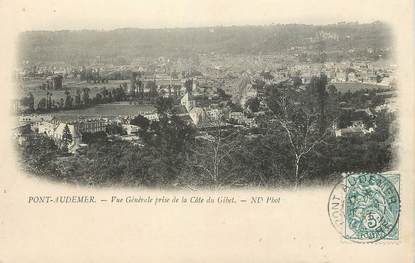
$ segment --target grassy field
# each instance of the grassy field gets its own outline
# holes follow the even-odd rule
[[[75,120],[79,118],[92,118],[99,117],[114,118],[120,116],[126,116],[137,115],[141,112],[146,112],[153,111],[155,108],[149,105],[132,105],[128,102],[116,102],[114,103],[97,105],[92,107],[82,109],[66,110],[55,112],[50,114],[60,119],[69,120]],[[72,80],[64,80],[63,86],[72,94],[70,95],[74,97],[77,89],[81,89],[87,87],[91,90],[89,94],[91,99],[105,87],[110,90],[111,89],[119,87],[120,84],[128,81],[123,80],[114,80],[104,84],[99,84],[87,83],[86,81]],[[30,91],[35,99],[35,107],[37,107],[39,100],[46,97],[47,91],[41,88],[42,83],[46,82],[44,80],[33,79],[35,80],[27,80],[18,82],[17,87],[16,98],[21,98],[28,95]],[[65,89],[60,90],[55,90],[49,91],[52,95],[52,99],[58,102],[61,98],[65,99]]]

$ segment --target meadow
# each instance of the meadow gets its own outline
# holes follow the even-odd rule
[[[91,107],[80,109],[64,110],[56,112],[49,114],[55,116],[55,118],[62,120],[76,120],[82,118],[90,118],[103,117],[111,119],[120,116],[135,116],[141,113],[146,112],[151,112],[155,110],[154,106],[148,105],[144,105],[140,104],[136,105],[128,102],[114,102],[107,104],[101,104]]]

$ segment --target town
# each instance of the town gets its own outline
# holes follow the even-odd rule
[[[397,144],[394,139],[396,132],[397,90],[396,67],[391,56],[391,47],[386,40],[370,42],[349,34],[348,27],[364,28],[377,34],[379,30],[387,31],[378,21],[370,25],[349,23],[315,29],[290,45],[282,45],[279,50],[263,52],[221,52],[212,50],[193,52],[189,55],[178,54],[150,55],[130,57],[97,55],[76,61],[34,59],[36,54],[24,54],[15,75],[17,94],[13,109],[17,119],[13,132],[24,169],[33,174],[64,182],[94,185],[127,185],[195,188],[200,187],[253,186],[286,187],[329,182],[344,173],[360,171],[384,171],[393,169]],[[208,28],[205,34],[214,35],[220,29]]]

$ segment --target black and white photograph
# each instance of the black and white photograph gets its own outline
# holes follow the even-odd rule
[[[180,28],[119,28],[111,30],[79,30],[27,31],[19,34],[18,59],[15,72],[17,97],[13,105],[17,120],[14,130],[19,157],[23,169],[33,175],[67,183],[94,185],[120,185],[169,188],[267,187],[272,188],[323,185],[336,180],[344,173],[390,171],[395,169],[397,145],[397,79],[391,28],[381,20],[368,23],[342,21],[337,23],[320,25],[290,23],[282,24]]]
[[[414,118],[415,112],[415,41],[414,2],[407,0],[289,0],[162,0],[16,1],[0,0],[1,33],[0,58],[1,108],[0,158],[0,263],[41,262],[100,262],[340,262],[414,262],[415,162]]]

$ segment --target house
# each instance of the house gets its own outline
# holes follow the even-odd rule
[[[245,124],[246,124],[250,127],[258,127],[258,126],[257,122],[255,118],[245,118]]]
[[[194,107],[189,111],[189,115],[193,122],[196,126],[204,119],[206,118],[206,114],[202,108],[198,107]]]
[[[244,123],[245,121],[245,116],[243,112],[230,112],[229,115],[229,119],[231,119],[235,120],[239,123]]]
[[[356,136],[360,136],[372,133],[374,132],[374,128],[373,127],[367,128],[364,125],[362,121],[353,121],[351,126],[345,128],[339,129],[338,130],[335,126],[334,128],[334,132],[336,137],[341,137]]]
[[[68,148],[70,152],[75,152],[79,145],[82,141],[82,133],[88,133],[105,132],[107,125],[107,121],[104,119],[92,119],[73,121],[61,121],[53,119],[49,121],[43,121],[37,122],[32,124],[32,130],[40,134],[43,134],[55,140],[59,144],[61,142],[65,127],[68,126],[70,133],[72,137],[72,141]]]
[[[159,114],[156,112],[148,112],[144,113],[141,115],[151,121],[158,121],[159,119]]]
[[[123,124],[122,127],[127,133],[127,135],[137,134],[139,132],[140,128],[138,126],[130,124]]]
[[[192,95],[187,92],[186,92],[184,96],[181,98],[181,102],[179,103],[185,107],[188,112],[190,112],[192,108],[197,107],[205,107],[209,105],[208,100],[208,96],[202,94],[196,93],[198,94],[192,94]]]
[[[353,72],[349,72],[347,75],[346,80],[350,82],[356,82],[358,81],[358,77],[356,73],[352,71]]]
[[[217,120],[219,119],[221,115],[221,111],[218,109],[208,109],[206,110],[205,110],[207,117],[212,120]]]
[[[83,133],[84,132],[93,133],[106,131],[107,124],[108,124],[107,120],[99,118],[97,119],[89,119],[71,122],[69,122],[69,124],[73,124],[79,132]]]
[[[42,121],[32,124],[32,130],[37,133],[47,135],[48,137],[52,137],[54,136],[54,132],[57,126],[56,124],[48,121]]]
[[[26,125],[21,125],[14,128],[13,131],[13,135],[17,141],[19,145],[20,145],[24,144],[27,140],[28,136],[30,136],[31,132],[30,124],[24,124]]]
[[[50,121],[54,118],[50,115],[49,115],[29,114],[31,115],[26,115],[20,116],[18,117],[18,121],[21,123],[33,123],[45,121]]]

